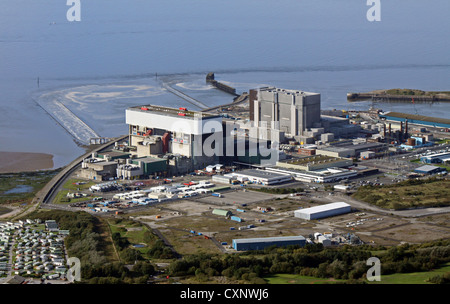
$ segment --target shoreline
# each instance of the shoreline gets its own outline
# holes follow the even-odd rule
[[[385,102],[391,102],[414,103],[416,102],[421,103],[446,102],[450,102],[450,93],[447,91],[438,92],[440,91],[428,91],[405,89],[392,89],[388,90],[378,90],[367,92],[363,92],[355,93],[353,92],[347,93],[347,99],[349,102],[356,101],[371,100],[376,99],[380,99]]]
[[[54,166],[53,155],[44,153],[22,152],[8,152],[0,151],[0,174],[7,173],[15,173],[44,170],[51,170]]]

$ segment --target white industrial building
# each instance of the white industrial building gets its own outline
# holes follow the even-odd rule
[[[222,117],[219,115],[215,115],[194,111],[189,111],[185,108],[178,109],[153,105],[131,107],[126,110],[126,122],[129,128],[129,137],[130,153],[139,157],[165,157],[169,160],[168,165],[173,174],[185,173],[193,170],[202,168],[217,161],[218,157],[222,151],[221,143],[223,138],[222,125]],[[203,145],[208,140],[212,141],[211,145]],[[215,149],[213,151],[205,151],[205,148]],[[214,148],[211,147],[213,142]]]
[[[337,202],[308,208],[301,209],[294,211],[294,216],[302,219],[311,220],[323,218],[337,215],[351,212],[351,206],[344,202]]]
[[[224,175],[224,177],[228,177],[236,179],[241,182],[249,181],[257,184],[266,185],[271,185],[280,183],[292,180],[291,176],[287,174],[282,174],[271,172],[265,170],[251,169],[246,169],[248,170],[237,171]]]
[[[319,235],[317,238],[318,242],[322,244],[325,247],[331,246],[332,244],[331,240],[328,238],[322,235]]]
[[[295,180],[312,183],[323,183],[336,182],[340,180],[344,180],[350,178],[358,176],[358,171],[342,168],[335,168],[337,167],[323,169],[312,171],[294,170],[296,169],[284,168],[275,166],[273,167],[267,167],[266,171],[282,174],[288,174],[292,176]]]

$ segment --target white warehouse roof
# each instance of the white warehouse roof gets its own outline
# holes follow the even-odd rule
[[[351,206],[344,202],[337,202],[333,203],[302,209],[294,211],[295,216],[300,218],[309,219],[321,218],[349,212],[351,211]]]

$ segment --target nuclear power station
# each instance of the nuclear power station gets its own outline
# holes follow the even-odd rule
[[[264,134],[263,129],[268,129],[268,139],[275,139],[279,142],[283,142],[288,139],[292,139],[299,142],[310,143],[323,139],[325,141],[333,140],[335,135],[357,133],[359,128],[349,124],[348,118],[321,115],[321,95],[317,93],[294,90],[283,89],[272,87],[264,87],[258,89],[250,90],[249,97],[250,119],[259,130],[259,134]]]

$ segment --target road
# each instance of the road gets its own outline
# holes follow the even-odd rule
[[[208,106],[201,102],[195,99],[176,89],[172,87],[168,84],[167,83],[163,83],[162,86],[170,92],[175,95],[187,101],[193,105],[198,107],[202,109],[206,109],[209,107]]]
[[[79,157],[64,168],[47,183],[41,190],[37,192],[31,203],[32,206],[22,212],[16,214],[10,219],[13,220],[22,217],[34,211],[41,206],[54,209],[62,209],[72,211],[74,210],[66,206],[50,205],[53,201],[60,188],[68,177],[80,166],[84,158],[90,157],[93,152],[98,152],[103,150],[111,146],[116,142],[121,141],[128,137],[128,135],[124,135],[117,138],[90,151]]]
[[[323,200],[331,202],[341,201],[345,202],[349,204],[353,207],[359,210],[368,210],[383,214],[394,215],[402,217],[421,217],[440,214],[449,213],[450,211],[450,206],[446,207],[441,207],[425,208],[405,210],[391,210],[383,209],[373,205],[363,202],[357,200],[347,195],[340,193],[336,193],[331,196],[324,193],[323,197],[316,197],[318,198],[311,197],[311,199],[323,201]]]

